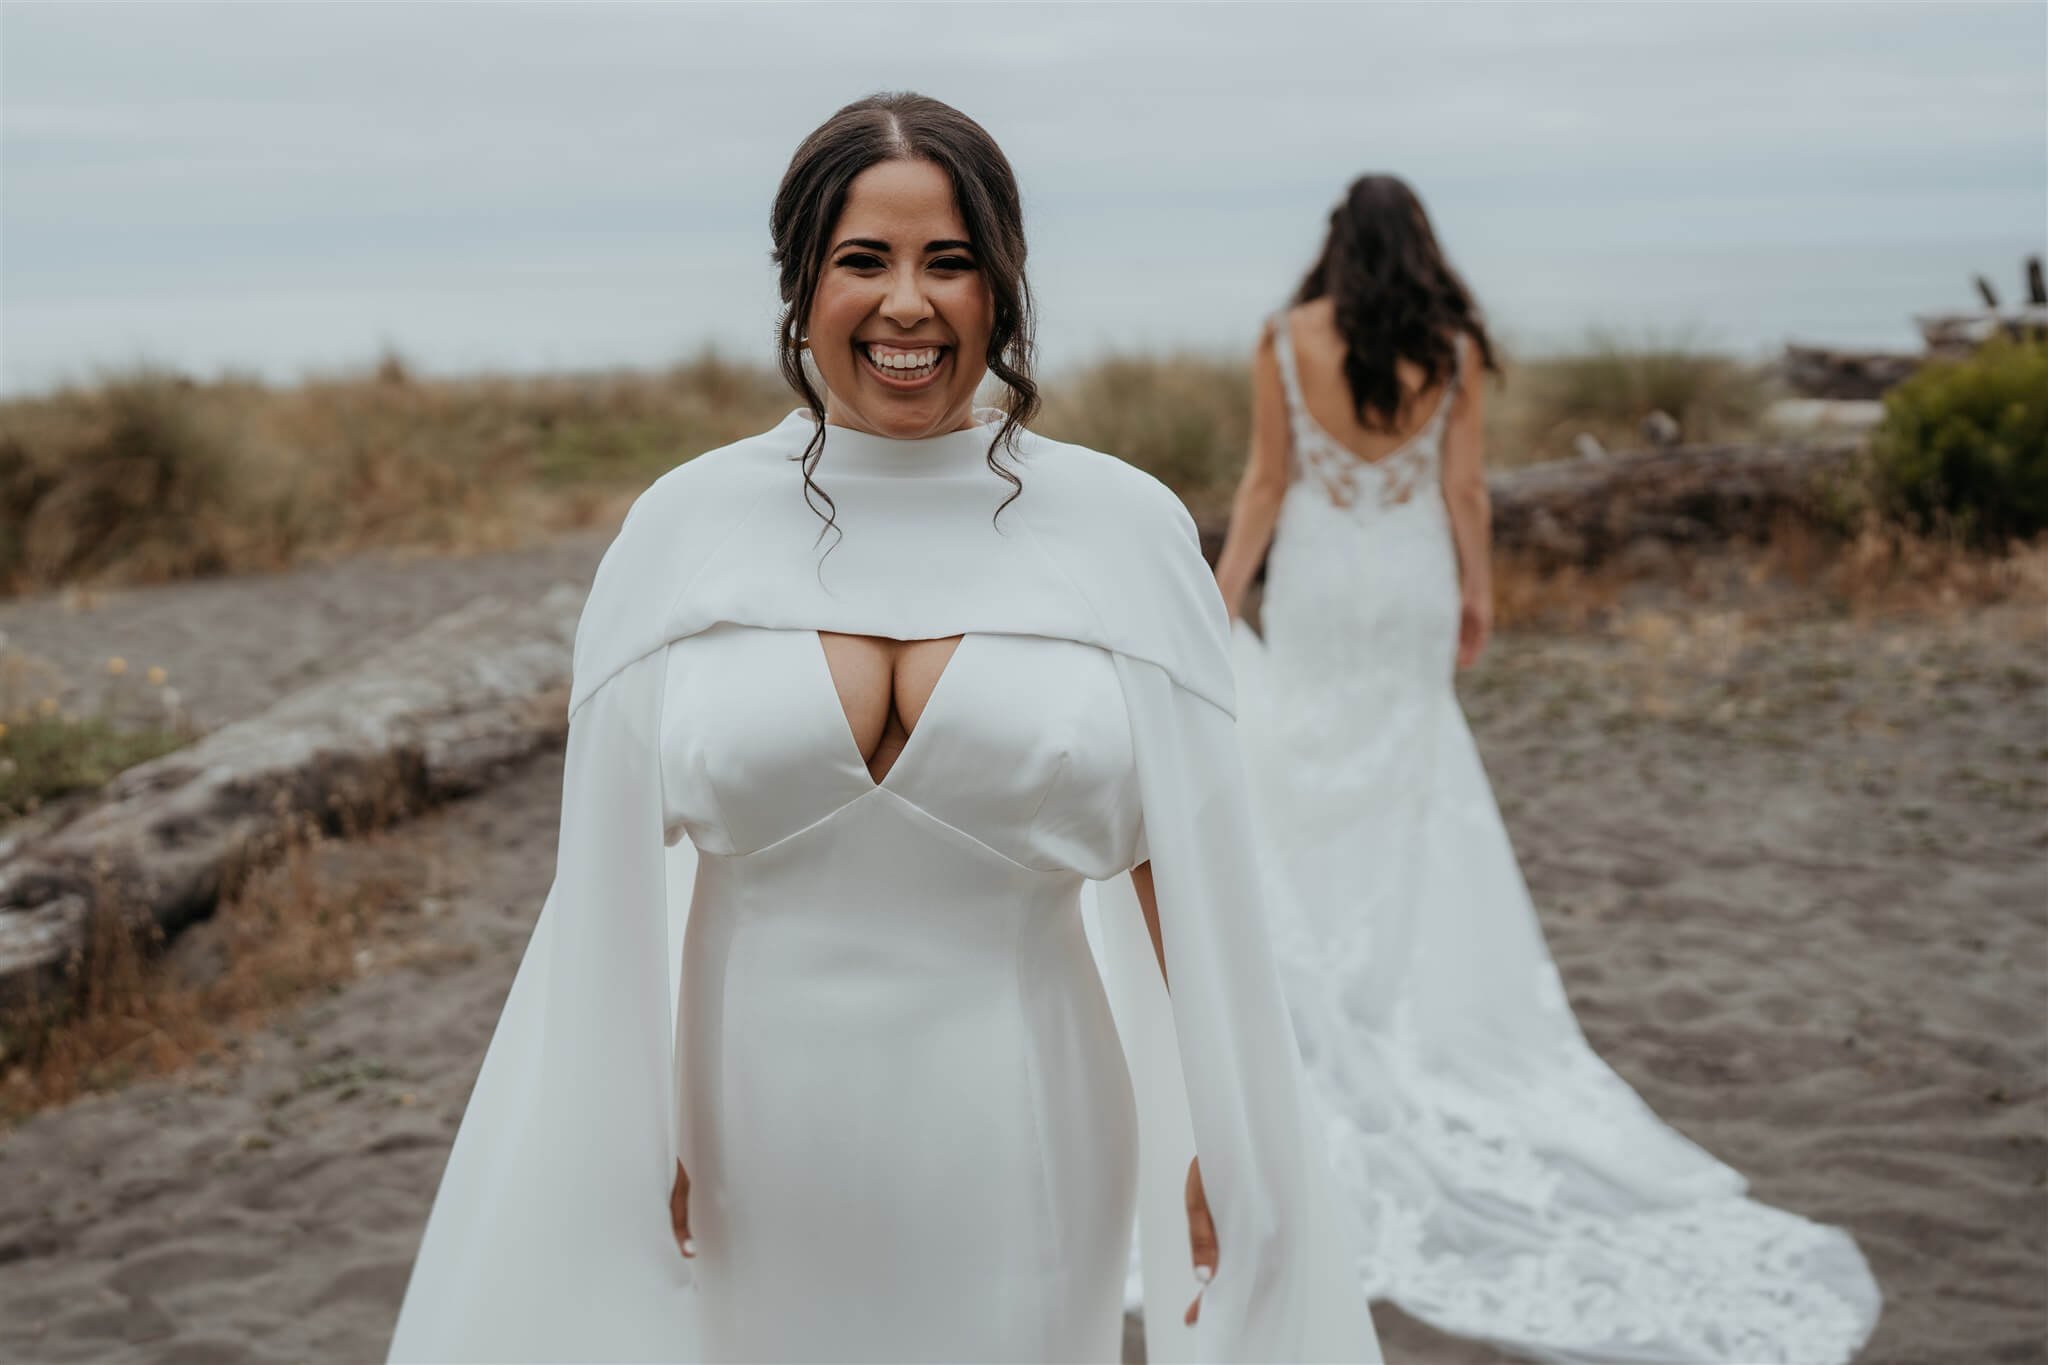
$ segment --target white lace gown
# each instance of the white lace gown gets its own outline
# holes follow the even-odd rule
[[[1850,1236],[1745,1198],[1743,1177],[1665,1125],[1588,1046],[1570,1010],[1453,687],[1459,602],[1457,563],[1439,474],[1449,395],[1414,439],[1378,463],[1361,462],[1316,425],[1303,404],[1284,314],[1275,330],[1292,435],[1292,475],[1267,567],[1262,643],[1240,622],[1235,639],[1241,732],[1271,887],[1275,942],[1312,1089],[1327,1115],[1331,1157],[1361,1214],[1367,1242],[1358,1266],[1365,1289],[1443,1330],[1544,1359],[1593,1362],[1841,1362],[1853,1356],[1876,1322],[1881,1296]]]

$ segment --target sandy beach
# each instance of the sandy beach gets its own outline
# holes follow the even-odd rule
[[[1507,634],[1460,686],[1571,996],[1591,1041],[1664,1117],[1749,1176],[1758,1197],[1855,1232],[1888,1297],[1868,1363],[2048,1361],[2048,659],[2037,605],[1866,624],[1820,616],[1766,629],[1737,613],[1696,606],[1638,613],[1608,629]],[[36,1117],[0,1138],[0,1357],[13,1362],[380,1360],[445,1153],[551,872],[561,764],[548,757],[497,788],[372,839],[327,849],[322,874],[337,881],[393,872],[420,891],[384,921],[355,981],[292,1009],[207,1063]],[[210,656],[263,655],[264,610],[299,620],[323,570],[275,600],[223,583],[123,594],[84,616],[33,602],[0,611],[17,644],[85,664],[182,601],[216,603]],[[220,673],[217,721],[293,684],[285,660],[265,671],[201,663],[190,624],[161,638],[167,666]],[[1477,1363],[1504,1357],[1433,1333],[1383,1307],[1376,1314],[1390,1360]],[[505,556],[448,594],[574,575],[580,543],[551,564]],[[299,672],[349,652],[306,636]],[[332,601],[377,602],[359,583]]]

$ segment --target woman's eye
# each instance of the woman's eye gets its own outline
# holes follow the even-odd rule
[[[969,258],[955,256],[939,258],[931,263],[933,269],[956,271],[971,271],[976,269],[975,262]]]
[[[879,269],[882,265],[880,259],[872,254],[862,253],[854,253],[840,258],[836,263],[839,266],[858,270]]]

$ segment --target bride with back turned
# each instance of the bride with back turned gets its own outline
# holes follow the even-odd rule
[[[1444,258],[1419,199],[1400,179],[1375,174],[1358,179],[1330,215],[1327,241],[1290,305],[1267,321],[1254,357],[1254,442],[1216,574],[1233,619],[1266,559],[1261,640],[1235,622],[1240,721],[1282,969],[1314,1095],[1327,1111],[1332,1156],[1366,1232],[1358,1269],[1365,1289],[1440,1328],[1545,1359],[1588,1362],[1842,1362],[1860,1348],[1878,1316],[1879,1292],[1848,1235],[1744,1198],[1744,1178],[1663,1123],[1587,1045],[1567,1001],[1451,683],[1485,649],[1492,622],[1482,378],[1495,365],[1491,339],[1468,290]]]

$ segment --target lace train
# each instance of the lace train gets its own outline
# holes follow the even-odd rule
[[[1285,315],[1275,320],[1292,437],[1293,474],[1268,562],[1263,642],[1240,622],[1234,638],[1240,732],[1258,825],[1275,948],[1329,1152],[1366,1232],[1358,1269],[1363,1288],[1441,1329],[1545,1360],[1685,1365],[1846,1362],[1867,1338],[1881,1308],[1878,1287],[1849,1235],[1747,1199],[1744,1178],[1663,1123],[1586,1042],[1572,1013],[1453,687],[1458,572],[1440,484],[1444,402],[1393,466],[1359,461],[1312,421],[1302,402]]]

